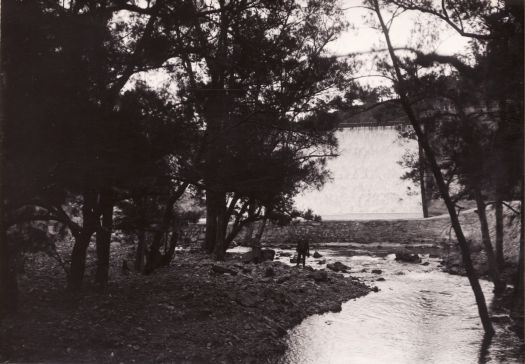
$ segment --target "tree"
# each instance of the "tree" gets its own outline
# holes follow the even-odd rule
[[[400,60],[396,54],[389,35],[389,27],[384,20],[379,4],[378,0],[372,0],[370,4],[377,17],[380,25],[380,29],[386,41],[394,75],[394,88],[400,100],[400,103],[410,122],[424,151],[431,168],[440,193],[447,207],[451,220],[461,251],[466,272],[475,296],[481,320],[486,333],[491,336],[494,332],[488,313],[484,296],[475,273],[470,256],[468,245],[460,225],[453,201],[451,200],[449,192],[438,164],[433,150],[429,143],[426,135],[422,129],[422,124],[419,120],[412,106],[404,76],[403,76],[400,65]]]
[[[206,249],[222,259],[225,243],[224,227],[228,222],[227,195],[236,191],[238,183],[231,182],[244,176],[241,172],[236,172],[233,163],[241,154],[240,146],[246,145],[243,139],[262,144],[251,145],[249,149],[266,148],[273,143],[275,149],[283,148],[284,143],[292,146],[300,132],[306,134],[304,127],[295,126],[298,120],[317,109],[321,112],[328,110],[329,105],[317,96],[337,85],[336,78],[344,79],[345,64],[334,58],[325,57],[322,50],[344,27],[340,11],[329,2],[311,2],[305,5],[289,0],[276,3],[272,2],[219,1],[195,5],[192,12],[215,11],[207,17],[195,18],[193,22],[183,26],[165,25],[168,33],[177,37],[179,45],[190,39],[194,52],[180,54],[180,62],[184,65],[187,91],[205,125],[204,150],[200,174],[206,191],[207,205]],[[330,130],[316,130],[312,126],[310,135],[322,144],[329,140],[321,134],[330,134]],[[266,138],[246,136],[247,128],[257,128]],[[305,151],[301,150],[303,161],[308,159]]]
[[[493,182],[497,216],[496,258],[500,266],[503,262],[502,249],[503,239],[501,225],[501,200],[518,195],[523,203],[523,163],[523,92],[524,78],[523,74],[524,14],[523,1],[507,0],[495,3],[488,1],[471,2],[456,0],[444,1],[440,4],[416,0],[393,0],[389,1],[402,9],[430,14],[444,21],[461,35],[472,39],[472,48],[474,52],[476,63],[475,67],[470,67],[454,56],[443,56],[435,54],[417,54],[419,63],[426,66],[436,63],[447,63],[457,68],[460,73],[471,79],[477,79],[479,87],[484,90],[483,101],[497,110],[497,114],[492,117],[497,123],[492,146],[497,152],[486,162],[491,163],[494,180]],[[519,264],[523,265],[521,254]]]
[[[165,2],[160,1],[143,8],[124,1],[114,5],[103,2],[23,2],[9,2],[3,35],[6,50],[3,54],[3,63],[7,76],[8,98],[5,128],[6,186],[9,197],[5,209],[14,213],[24,205],[39,205],[70,228],[76,241],[71,258],[70,287],[79,288],[83,278],[87,247],[93,234],[97,233],[99,272],[97,280],[102,284],[107,280],[107,267],[114,204],[122,197],[120,191],[129,187],[128,180],[139,171],[143,173],[159,173],[154,164],[173,150],[173,144],[166,149],[166,144],[176,131],[171,127],[155,133],[162,139],[150,140],[148,135],[155,134],[154,124],[149,131],[142,123],[146,118],[162,120],[173,115],[165,112],[168,104],[162,96],[156,95],[161,112],[146,114],[139,110],[132,115],[120,107],[123,101],[121,92],[132,76],[142,71],[160,67],[170,56],[162,42],[157,24]],[[75,221],[62,210],[67,193],[82,195],[81,224]],[[151,94],[142,93],[142,97],[151,99]],[[176,123],[180,116],[170,121]]]

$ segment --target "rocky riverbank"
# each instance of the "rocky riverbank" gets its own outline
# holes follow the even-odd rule
[[[502,273],[511,281],[515,279],[510,277],[515,274],[517,267],[519,256],[520,220],[519,215],[515,212],[519,211],[519,202],[515,202],[511,204],[512,210],[506,206],[503,208],[503,219],[504,235],[503,252],[505,260],[505,269]],[[480,224],[476,209],[472,209],[464,212],[460,215],[460,219],[463,231],[470,245],[471,257],[477,272],[480,276],[484,276],[488,274],[488,267],[487,260],[481,237]],[[446,271],[453,274],[465,274],[462,261],[462,257],[452,232],[452,238],[448,240],[444,246],[443,263]],[[492,205],[487,208],[487,219],[492,246],[495,250],[495,213]]]
[[[334,272],[292,267],[279,262],[265,262],[258,264],[243,264],[240,255],[229,255],[227,262],[218,265],[204,254],[192,252],[178,252],[171,266],[147,276],[127,272],[115,277],[107,290],[99,293],[94,287],[87,287],[82,294],[66,293],[49,270],[30,271],[21,283],[22,293],[21,298],[22,306],[18,314],[4,320],[0,326],[0,361],[21,362],[82,362],[115,363],[173,362],[182,363],[231,363],[270,362],[286,349],[283,337],[287,330],[312,314],[340,310],[342,302],[368,294],[371,289],[352,277],[346,278]]]

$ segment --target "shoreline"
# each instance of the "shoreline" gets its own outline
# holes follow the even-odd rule
[[[226,262],[217,263],[202,253],[178,252],[171,265],[148,276],[132,273],[128,276],[115,273],[108,289],[102,292],[87,284],[83,292],[77,294],[65,292],[62,287],[56,287],[56,278],[42,272],[21,283],[21,298],[22,306],[17,314],[7,318],[0,324],[0,361],[28,361],[126,363],[156,362],[199,363],[255,363],[276,361],[286,348],[285,338],[286,332],[310,315],[340,311],[342,303],[368,294],[372,289],[357,279],[332,272],[292,267],[278,261],[265,262],[258,264],[241,264],[240,254],[229,254]],[[213,268],[214,264],[235,271],[237,275],[216,273]]]

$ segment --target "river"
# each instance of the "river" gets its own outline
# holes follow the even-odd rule
[[[341,312],[311,316],[287,333],[288,350],[281,359],[280,364],[288,364],[385,363],[391,364],[404,363],[523,363],[523,343],[511,329],[511,322],[505,312],[497,312],[497,308],[491,307],[497,332],[490,343],[483,340],[483,333],[472,291],[466,277],[447,274],[441,270],[438,259],[428,252],[423,255],[423,264],[398,263],[390,250],[372,250],[356,246],[319,249],[327,263],[339,261],[351,267],[351,274],[379,288],[379,292],[344,303]],[[488,303],[493,301],[492,284],[482,279],[481,283]],[[326,264],[318,264],[319,259],[308,258],[307,264],[322,269]],[[289,258],[282,257],[280,261],[289,262]],[[380,275],[371,271],[381,269]]]

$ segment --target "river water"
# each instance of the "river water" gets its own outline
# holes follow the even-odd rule
[[[402,263],[395,261],[395,255],[379,250],[375,252],[359,248],[340,247],[319,250],[326,262],[339,261],[351,267],[351,274],[379,288],[379,292],[344,303],[341,312],[311,316],[287,333],[288,350],[281,359],[281,364],[296,363],[328,364],[343,363],[389,363],[520,363],[524,362],[523,343],[511,329],[511,322],[505,312],[498,312],[493,308],[497,333],[490,342],[484,342],[482,329],[472,291],[466,278],[445,273],[440,268],[438,258],[430,258],[428,254],[423,255],[423,264]],[[487,303],[493,300],[492,283],[481,280]],[[309,258],[307,264],[322,269],[326,264],[318,264],[319,259]],[[376,269],[382,270],[380,274],[370,272]],[[290,259],[282,257],[284,263]],[[377,281],[381,276],[385,281]]]

